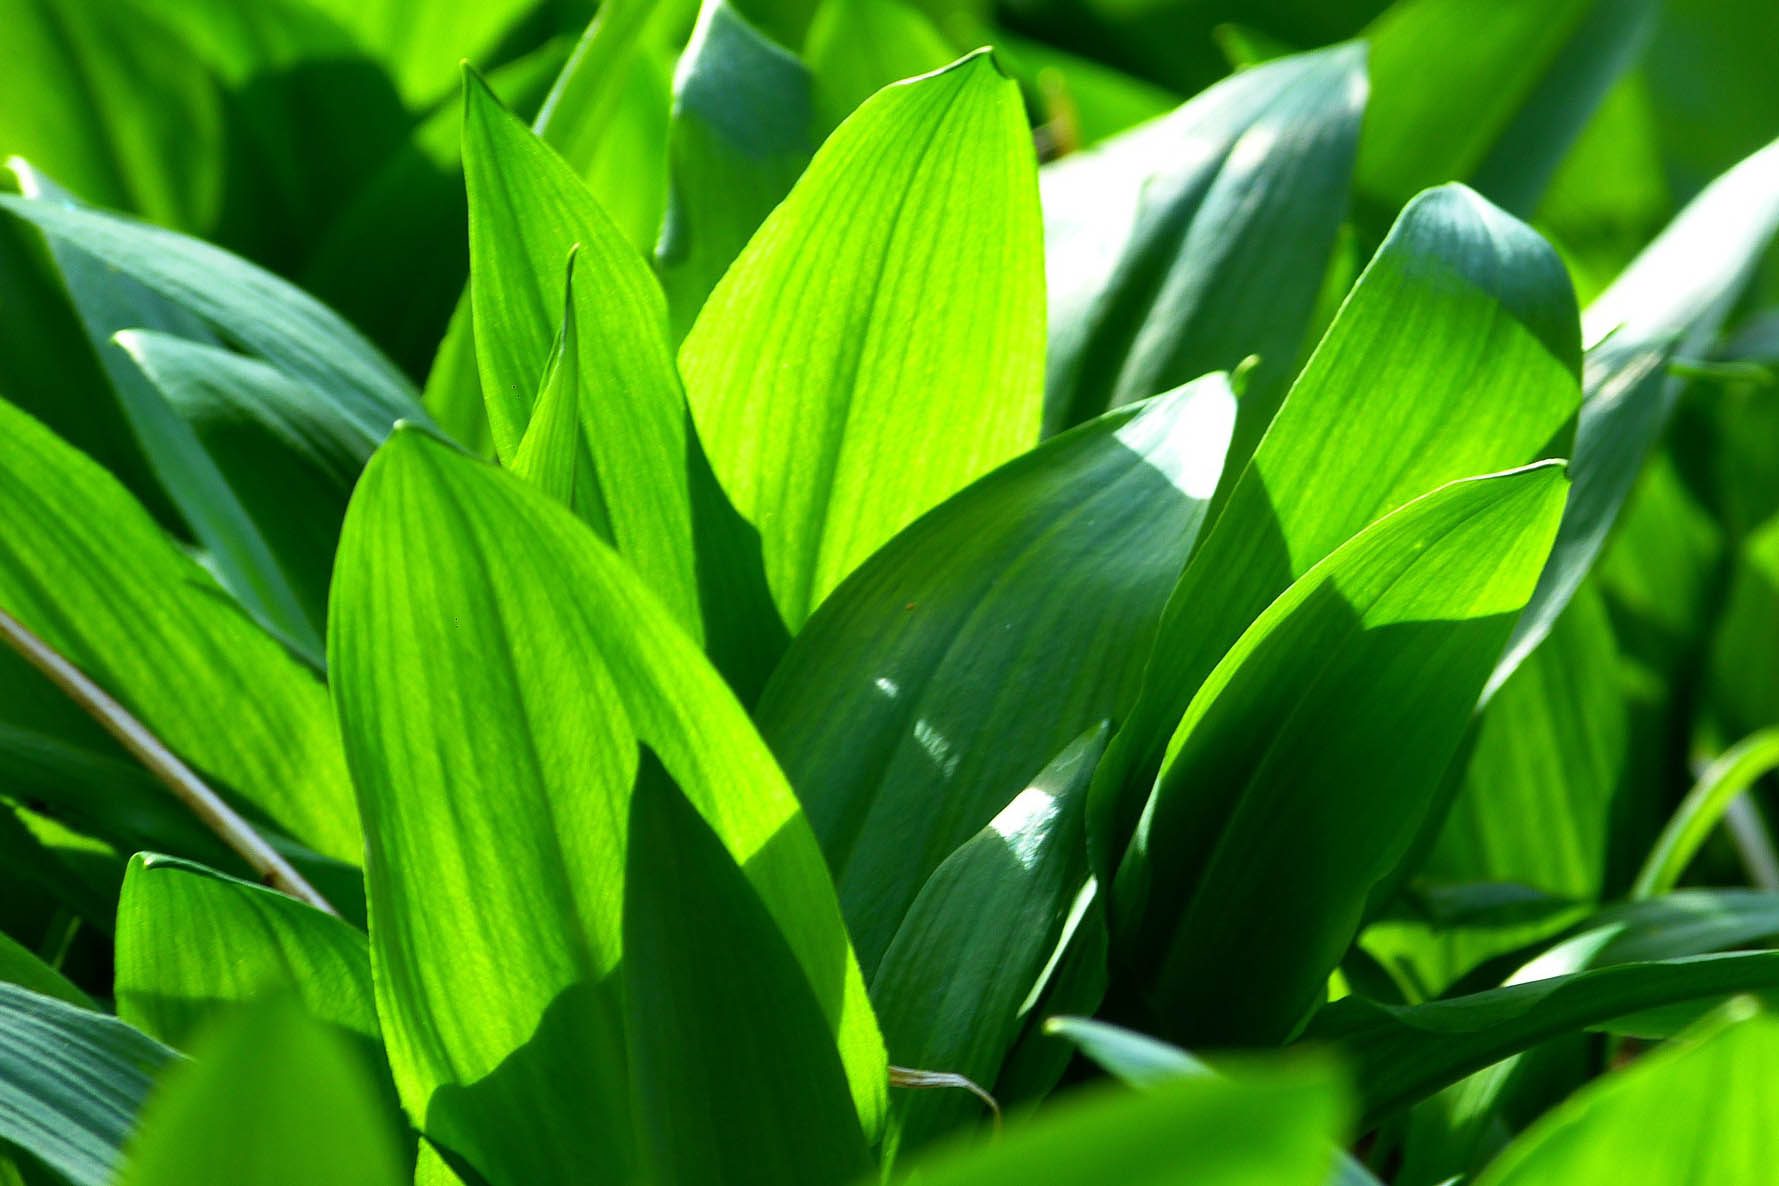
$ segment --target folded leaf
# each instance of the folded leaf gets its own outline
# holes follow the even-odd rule
[[[755,717],[800,795],[828,858],[862,963],[871,974],[921,886],[942,860],[991,821],[1035,776],[1042,764],[1099,721],[1118,718],[1132,699],[1158,615],[1201,526],[1234,417],[1234,399],[1223,376],[1213,376],[1157,399],[1113,413],[1036,449],[982,479],[902,532],[838,589],[798,636],[762,697]]]
[[[838,1042],[865,1131],[881,1123],[885,1074],[882,1048],[820,852],[783,777],[732,694],[637,576],[579,520],[539,491],[415,431],[398,432],[365,472],[346,517],[330,619],[330,670],[366,828],[373,964],[383,1030],[403,1103],[427,1135],[501,1184],[627,1172],[633,1161],[619,973],[628,803],[645,744],[717,832],[785,935]]]
[[[0,519],[10,526],[0,546],[0,604],[122,704],[166,745],[250,809],[324,854],[356,862],[361,845],[337,731],[321,681],[246,617],[199,566],[173,544],[109,475],[14,408],[0,401]]]
[[[365,934],[349,924],[276,891],[173,858],[140,853],[131,859],[118,905],[115,993],[119,1017],[176,1048],[187,1049],[202,1025],[267,993],[290,993],[312,1016],[363,1037],[368,1053],[381,1062],[381,1046]]]
[[[349,1182],[357,1186],[400,1186],[406,1181],[397,1131],[378,1107],[375,1082],[348,1041],[288,1000],[273,997],[217,1023],[194,1048],[194,1061],[174,1067],[158,1081],[130,1143],[118,1186],[173,1186],[194,1182],[228,1183],[232,1186],[303,1186],[323,1182]]]
[[[894,533],[973,479],[1037,442],[1043,326],[1041,234],[1031,142],[1018,90],[980,53],[926,78],[884,89],[841,126],[714,289],[679,354],[694,419],[718,479],[742,515],[759,531],[767,582],[787,628],[795,633],[825,596]]]
[[[801,61],[757,31],[727,0],[706,0],[677,67],[669,140],[669,191],[666,215],[656,253],[656,269],[668,299],[674,342],[683,338],[716,283],[772,209],[787,195],[815,148],[810,74]]]
[[[1032,992],[1060,938],[1071,907],[1087,878],[1083,824],[1086,789],[1105,744],[1108,728],[1102,723],[1068,745],[992,822],[939,865],[916,898],[871,981],[871,995],[893,1064],[962,1075],[979,1084],[993,1084],[1017,1035]],[[982,1113],[982,1103],[963,1091],[910,1091],[900,1095],[891,1140],[898,1156]]]
[[[1620,965],[1411,1006],[1392,1006],[1351,996],[1327,1008],[1311,1028],[1305,1041],[1334,1047],[1348,1068],[1361,1100],[1362,1128],[1369,1128],[1451,1082],[1549,1039],[1644,1011],[1677,1004],[1706,1006],[1738,993],[1779,994],[1779,952],[1764,951]]]
[[[1434,793],[1467,728],[1483,682],[1547,555],[1567,486],[1560,466],[1545,464],[1507,474],[1453,483],[1387,516],[1321,561],[1261,615],[1206,680],[1181,724],[1116,881],[1113,935],[1166,1030],[1196,1045],[1279,1041],[1289,1036],[1312,1007],[1359,928],[1371,896],[1389,876],[1434,806]]]
[[[564,506],[575,507],[576,484],[585,450],[579,419],[582,384],[580,375],[579,338],[573,277],[578,245],[567,258],[568,282],[561,325],[526,426],[508,466],[515,474],[532,482]],[[609,539],[611,529],[609,516],[601,501],[582,496],[583,515]]]
[[[6,984],[0,984],[0,1139],[24,1149],[76,1186],[111,1186],[123,1144],[156,1074],[179,1056],[114,1018]]]
[[[1103,871],[1129,835],[1180,718],[1205,677],[1253,619],[1294,580],[1369,522],[1446,482],[1550,456],[1579,400],[1579,349],[1573,292],[1558,257],[1534,232],[1458,185],[1423,193],[1405,210],[1328,330],[1169,600],[1138,702],[1115,736],[1095,785],[1089,830]]]
[[[1367,92],[1364,49],[1348,44],[1238,73],[1178,109],[1089,151],[1066,157],[1042,171],[1050,319],[1045,425],[1050,433],[1212,370],[1232,368],[1250,354],[1261,359],[1244,394],[1232,477],[1260,438],[1296,368],[1342,216]]]

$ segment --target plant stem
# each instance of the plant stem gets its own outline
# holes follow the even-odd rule
[[[0,634],[12,648],[94,718],[252,868],[266,884],[332,915],[339,912],[277,851],[153,733],[118,702],[9,613],[0,608]]]

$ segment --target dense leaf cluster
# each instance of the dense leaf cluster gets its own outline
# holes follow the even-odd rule
[[[1779,222],[1779,14],[1760,0],[1369,0],[1127,4],[1099,0],[0,0],[10,74],[0,104],[0,553],[0,1185],[1026,1184],[1767,1183],[1779,1154],[1779,852],[1762,798],[1779,760],[1779,276],[1769,249]]]

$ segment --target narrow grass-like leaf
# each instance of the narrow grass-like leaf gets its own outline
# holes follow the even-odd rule
[[[1667,422],[1684,381],[1667,373],[1667,363],[1676,353],[1697,354],[1711,342],[1779,225],[1779,142],[1749,157],[1708,186],[1587,310],[1582,329],[1588,348],[1584,398],[1576,428],[1573,467],[1575,489],[1550,563],[1491,683],[1492,692],[1543,639],[1598,557],[1650,449]]]
[[[1260,611],[1298,577],[1369,522],[1446,482],[1551,456],[1579,400],[1579,345],[1573,292],[1559,259],[1536,234],[1461,186],[1423,193],[1405,210],[1316,350],[1168,603],[1139,700],[1115,737],[1096,783],[1090,833],[1103,872],[1129,834],[1177,723],[1208,673]]]
[[[1730,1015],[1594,1083],[1541,1119],[1477,1178],[1478,1186],[1567,1186],[1582,1182],[1633,1181],[1689,1181],[1751,1186],[1767,1181],[1779,1156],[1779,1127],[1771,1123],[1779,1098],[1779,1020],[1732,1006]]]
[[[328,1181],[360,1186],[402,1186],[406,1181],[398,1137],[378,1105],[375,1082],[347,1040],[287,999],[274,998],[253,1005],[219,1023],[193,1048],[194,1060],[171,1069],[154,1088],[131,1140],[117,1186],[182,1186],[195,1182],[228,1183],[232,1186],[307,1186]]]
[[[1548,553],[1567,487],[1560,466],[1546,464],[1494,477],[1455,482],[1396,511],[1333,552],[1266,610],[1206,680],[1184,717],[1117,879],[1113,903],[1114,935],[1166,1030],[1197,1044],[1283,1040],[1308,1013],[1356,933],[1373,893],[1389,876],[1433,807],[1433,791],[1462,739],[1484,680]]]
[[[1017,1035],[1031,993],[1059,941],[1071,907],[1087,877],[1083,825],[1086,790],[1109,731],[1103,723],[1068,745],[992,822],[939,865],[915,899],[871,981],[871,994],[892,1064],[962,1075],[979,1084],[993,1084]],[[907,1091],[898,1098],[892,1138],[898,1156],[982,1113],[982,1103],[962,1091]]]
[[[1412,1006],[1394,1006],[1351,996],[1327,1008],[1310,1029],[1306,1042],[1332,1044],[1348,1067],[1362,1103],[1362,1127],[1369,1127],[1462,1077],[1555,1037],[1650,1010],[1676,1005],[1703,1007],[1739,993],[1779,996],[1779,952],[1761,951],[1622,965],[1550,978]]]
[[[771,914],[704,818],[656,768],[642,775],[632,798],[624,912],[624,982],[630,1016],[628,1047],[647,1179],[662,1186],[723,1186],[730,1183],[782,1183],[786,1186],[830,1186],[862,1173],[871,1165],[841,1065],[820,1006]]]
[[[1324,1186],[1330,1166],[1330,1144],[1338,1139],[1346,1110],[1330,1076],[1320,1068],[1304,1066],[1266,1071],[1254,1070],[1233,1081],[1190,1077],[1140,1092],[1106,1088],[1069,1102],[1014,1128],[1000,1141],[974,1148],[963,1145],[922,1159],[896,1181],[923,1186],[1020,1186],[1039,1181],[1051,1186],[1095,1186],[1112,1181],[1131,1186],[1170,1186],[1187,1181],[1233,1186]]]
[[[841,586],[798,636],[763,695],[755,717],[805,804],[832,869],[862,963],[871,974],[919,889],[940,862],[993,819],[1053,756],[1096,722],[1119,717],[1133,697],[1158,614],[1197,535],[1219,475],[1235,404],[1224,376],[1213,376],[1162,397],[1106,416],[1036,449],[977,482],[905,530]]]
[[[79,1006],[91,1008],[92,1000],[60,972],[9,935],[0,933],[0,983],[15,985],[26,990]]]
[[[1689,864],[1731,804],[1763,776],[1779,768],[1779,728],[1771,728],[1747,737],[1716,758],[1703,772],[1671,818],[1642,867],[1630,892],[1634,898],[1653,898],[1675,888]]]
[[[498,1182],[626,1172],[633,1163],[619,976],[627,804],[644,744],[710,822],[786,936],[838,1042],[865,1131],[875,1132],[883,1113],[884,1054],[818,847],[785,780],[731,693],[658,601],[591,530],[541,492],[415,431],[398,432],[365,472],[346,518],[330,620],[330,669],[367,833],[367,871],[379,1012],[402,1100],[427,1134]]]
[[[118,905],[115,993],[119,1017],[174,1047],[187,1049],[201,1026],[237,1006],[267,993],[290,992],[313,1016],[359,1035],[380,1061],[380,1041],[365,934],[349,924],[283,894],[174,858],[139,853],[131,859]]]
[[[1270,420],[1296,367],[1345,205],[1367,91],[1363,48],[1351,44],[1287,59],[1238,74],[1167,115],[1047,168],[1042,173],[1050,313],[1045,429],[1056,432],[1115,406],[1144,398],[1208,371],[1233,367],[1251,354],[1261,359],[1245,393],[1234,458],[1244,463]]]
[[[121,1148],[157,1072],[177,1059],[177,1054],[116,1019],[14,986],[0,983],[0,1138],[27,1151],[77,1186],[112,1186]]]
[[[1018,90],[983,53],[930,76],[883,90],[838,129],[716,287],[679,352],[688,398],[715,473],[737,508],[759,530],[768,587],[788,629],[795,633],[827,594],[896,532],[973,479],[1037,442],[1040,414],[1043,339],[1042,248],[1033,152]]]
[[[10,526],[0,549],[0,605],[131,712],[164,744],[247,806],[322,853],[355,862],[361,847],[337,731],[320,681],[250,620],[195,563],[175,546],[110,476],[17,410],[0,402],[0,519]]]
[[[815,146],[810,74],[801,61],[757,31],[727,0],[706,0],[677,68],[669,142],[670,183],[666,216],[656,254],[656,268],[669,303],[674,342],[682,339],[718,280],[772,209],[784,198],[806,165]]]

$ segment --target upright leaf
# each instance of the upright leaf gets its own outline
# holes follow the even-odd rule
[[[942,862],[916,897],[872,980],[871,991],[891,1061],[899,1065],[960,1074],[979,1084],[993,1084],[1018,1033],[1032,993],[1061,937],[1071,907],[1087,879],[1083,823],[1086,790],[1108,734],[1103,722],[1071,743],[985,828]],[[981,1103],[963,1092],[916,1091],[899,1098],[892,1141],[898,1154],[915,1149],[981,1111]]]
[[[1447,482],[1561,453],[1560,437],[1579,400],[1577,323],[1572,289],[1556,255],[1535,233],[1460,186],[1423,193],[1408,207],[1376,254],[1307,365],[1168,603],[1139,698],[1111,745],[1094,789],[1093,839],[1101,865],[1109,864],[1133,826],[1176,726],[1205,677],[1260,611],[1335,547],[1380,516]]]
[[[1361,194],[1385,215],[1424,187],[1454,180],[1466,181],[1516,215],[1529,216],[1562,157],[1620,73],[1633,62],[1647,39],[1658,4],[1649,0],[1504,0],[1480,9],[1464,0],[1414,0],[1392,6],[1368,29],[1375,97],[1361,144],[1358,181]]]
[[[831,589],[898,530],[984,472],[1034,444],[1038,436],[1043,326],[1041,242],[1033,150],[1018,90],[980,53],[936,74],[882,91],[838,129],[715,288],[679,353],[688,399],[716,475],[742,515],[759,531],[768,586],[787,627],[795,632]]]
[[[1053,756],[1098,721],[1119,718],[1133,697],[1161,607],[1200,529],[1234,419],[1234,399],[1223,376],[1212,376],[1166,396],[1107,415],[1001,467],[904,530],[839,588],[799,635],[762,696],[755,718],[798,791],[827,855],[862,963],[873,974],[913,898],[939,863],[1001,812]]]
[[[377,1103],[375,1083],[351,1046],[341,1036],[287,1000],[273,997],[216,1024],[194,1048],[194,1061],[173,1068],[158,1083],[131,1138],[118,1186],[168,1186],[201,1181],[243,1186],[303,1186],[323,1182],[349,1182],[359,1186],[403,1186],[405,1180],[398,1134],[387,1125]]]
[[[1307,1015],[1358,929],[1371,896],[1391,873],[1433,807],[1432,794],[1466,731],[1481,686],[1547,555],[1567,486],[1560,468],[1550,464],[1446,486],[1374,524],[1313,568],[1260,616],[1206,680],[1181,723],[1114,886],[1114,934],[1165,1028],[1195,1044],[1282,1041]]]
[[[235,606],[200,567],[172,543],[110,476],[19,411],[0,401],[0,518],[9,528],[0,545],[0,604],[127,708],[166,745],[282,830],[327,855],[356,862],[361,845],[337,732],[321,682]]]
[[[1233,367],[1251,354],[1261,358],[1245,395],[1234,458],[1243,463],[1266,428],[1295,369],[1344,211],[1367,89],[1363,48],[1347,45],[1286,59],[1237,74],[1170,113],[1088,151],[1064,158],[1041,173],[1050,300],[1050,333],[1045,425],[1050,433],[1209,371]]]
[[[706,0],[676,70],[669,140],[669,191],[666,215],[656,253],[656,267],[668,300],[674,342],[683,338],[713,287],[772,209],[784,198],[808,162],[815,146],[810,73],[799,59],[758,32],[725,0]]]
[[[0,1139],[22,1148],[77,1186],[111,1186],[120,1150],[156,1074],[179,1056],[114,1018],[7,984],[0,984]]]
[[[366,470],[346,519],[330,621],[330,670],[366,828],[373,967],[385,1039],[404,1104],[430,1137],[498,1184],[629,1172],[633,1159],[619,975],[628,802],[645,744],[722,839],[786,938],[839,1046],[865,1132],[875,1131],[883,1109],[884,1056],[823,861],[794,796],[732,694],[640,581],[583,523],[531,486],[411,430],[397,434]]]

